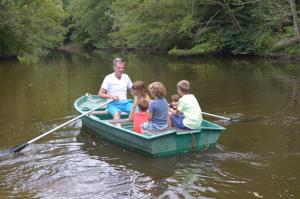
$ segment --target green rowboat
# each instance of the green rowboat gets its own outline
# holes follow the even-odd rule
[[[106,111],[106,105],[89,114],[82,117],[82,124],[90,129],[96,135],[108,141],[115,143],[132,150],[148,156],[155,157],[174,155],[191,151],[205,149],[215,146],[220,135],[225,128],[204,119],[201,125],[201,129],[193,130],[185,130],[173,128],[162,131],[147,131],[143,134],[135,133],[132,129],[132,123],[127,119],[129,114],[121,114],[121,119],[118,121],[113,120],[112,116]],[[100,99],[97,95],[91,96],[83,96],[79,98],[74,102],[74,106],[77,111],[82,114],[92,109],[97,107],[106,102],[106,99]],[[118,127],[114,124],[118,122],[122,123],[122,128]]]

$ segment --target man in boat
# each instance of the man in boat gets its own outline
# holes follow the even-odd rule
[[[113,61],[113,68],[114,72],[110,74],[105,77],[99,91],[98,96],[102,98],[105,98],[113,100],[113,102],[109,103],[107,108],[109,113],[112,114],[113,118],[116,119],[120,119],[120,113],[123,112],[130,113],[131,108],[133,103],[127,100],[127,96],[127,90],[129,90],[133,95],[132,82],[128,75],[123,73],[124,72],[125,62],[122,58],[115,58]],[[118,126],[122,126],[119,123]]]

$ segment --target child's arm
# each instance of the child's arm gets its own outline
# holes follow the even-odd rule
[[[169,112],[173,114],[175,114],[176,109],[175,111],[173,108],[169,108]]]
[[[134,102],[131,109],[129,116],[129,119],[132,120],[133,118],[133,114],[138,104],[138,100],[137,96],[134,96]]]
[[[180,113],[181,112],[177,109],[173,111],[172,111],[175,116],[178,116]]]

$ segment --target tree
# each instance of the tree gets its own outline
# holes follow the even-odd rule
[[[104,0],[100,1],[96,0],[72,0],[68,9],[72,17],[69,27],[74,31],[71,37],[71,41],[80,43],[85,46],[91,46],[99,48],[106,48],[110,46],[110,42],[107,34],[111,32],[112,26],[112,21],[110,17],[111,0]]]
[[[37,57],[43,55],[49,50],[60,45],[64,38],[66,28],[62,25],[66,15],[63,9],[63,3],[59,0],[51,0],[53,1],[45,0],[34,1],[22,0],[0,0],[0,55],[5,56],[17,56],[21,59],[28,56]]]

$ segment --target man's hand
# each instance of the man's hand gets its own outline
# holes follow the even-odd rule
[[[109,99],[115,100],[113,101],[119,100],[119,97],[117,96],[110,96]]]

